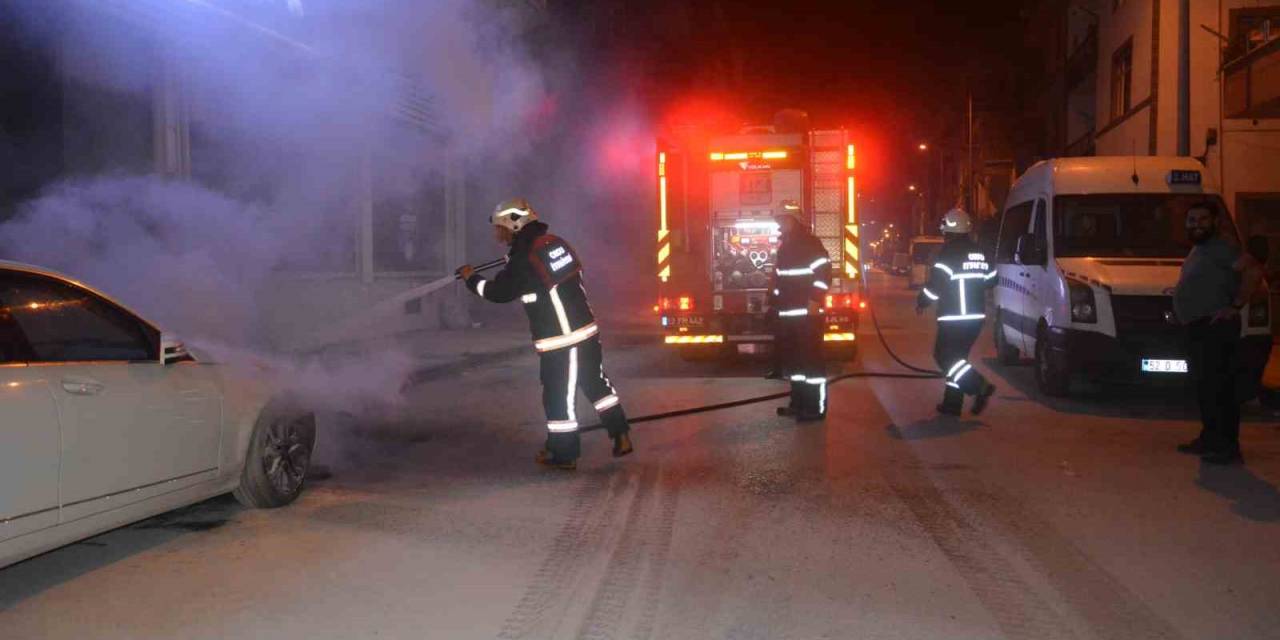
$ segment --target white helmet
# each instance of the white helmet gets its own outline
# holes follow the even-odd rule
[[[518,232],[528,223],[538,219],[537,214],[526,199],[517,197],[506,200],[496,206],[491,216],[492,224],[510,229],[513,233]]]
[[[969,233],[972,227],[970,216],[963,210],[959,208],[953,208],[945,213],[939,227],[942,233],[961,234]]]

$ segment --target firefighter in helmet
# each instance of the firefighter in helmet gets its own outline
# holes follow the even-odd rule
[[[969,363],[969,353],[983,326],[986,290],[996,283],[996,272],[983,251],[970,237],[971,223],[969,215],[961,209],[953,208],[944,215],[940,228],[944,236],[944,245],[917,300],[917,314],[922,313],[931,304],[937,304],[937,330],[934,357],[945,378],[944,399],[936,408],[940,414],[958,416],[961,412],[965,395],[975,396],[970,410],[976,415],[982,412],[996,389]]]
[[[825,365],[822,358],[823,331],[825,315],[824,301],[831,281],[831,260],[822,242],[809,232],[798,203],[784,200],[781,213],[775,216],[781,235],[776,257],[773,294],[776,317],[775,342],[775,355],[780,374],[791,382],[791,405],[778,408],[778,415],[793,416],[800,420],[819,420],[825,417],[827,405],[827,382]]]
[[[580,452],[579,424],[575,403],[579,387],[591,402],[613,441],[613,457],[625,456],[633,451],[628,422],[616,392],[605,373],[598,328],[583,285],[581,260],[565,240],[547,232],[548,228],[524,198],[514,198],[500,203],[490,216],[497,240],[510,246],[505,267],[491,280],[485,279],[466,264],[458,272],[470,290],[490,302],[504,303],[519,299],[527,315],[540,363],[540,378],[548,432],[545,445],[535,458],[540,464],[567,470],[575,469]]]

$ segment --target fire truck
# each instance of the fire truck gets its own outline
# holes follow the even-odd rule
[[[788,126],[781,113],[774,125],[746,127],[727,135],[709,134],[695,127],[672,128],[659,137],[656,161],[657,183],[657,272],[659,296],[654,309],[663,328],[664,341],[687,359],[710,359],[736,353],[765,353],[772,349],[774,318],[769,305],[779,233],[773,217],[787,200],[800,203],[812,231],[823,242],[836,268],[826,299],[825,349],[831,359],[854,358],[859,314],[866,304],[860,298],[861,271],[856,203],[856,151],[846,130],[810,130],[802,113],[799,126]]]

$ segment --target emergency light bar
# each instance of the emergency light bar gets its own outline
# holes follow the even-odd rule
[[[716,344],[724,342],[724,335],[674,335],[672,336],[666,336],[664,340],[666,344]]]
[[[730,153],[718,152],[711,152],[709,158],[713,161],[738,161],[752,159],[763,159],[767,160],[780,159],[785,159],[789,157],[788,151],[782,150],[769,150],[771,151],[753,152],[734,152]]]

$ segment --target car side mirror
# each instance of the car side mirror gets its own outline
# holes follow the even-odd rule
[[[1043,266],[1044,262],[1044,256],[1040,255],[1040,249],[1033,234],[1027,233],[1019,236],[1015,249],[1015,258],[1019,264],[1029,266]]]
[[[194,358],[188,351],[184,343],[175,336],[168,334],[161,334],[161,355],[160,359],[162,364],[170,364],[174,363],[194,360]]]

